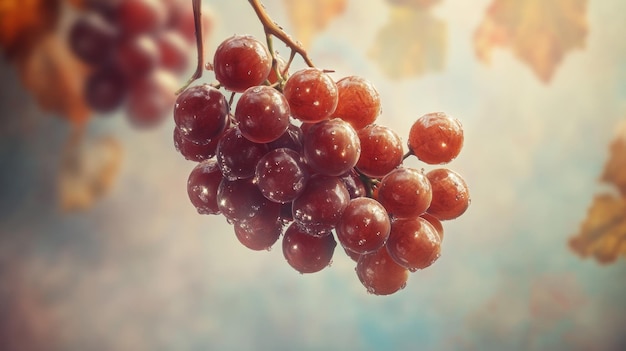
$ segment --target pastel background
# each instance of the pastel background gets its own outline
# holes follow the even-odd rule
[[[597,181],[609,156],[609,145],[626,113],[626,2],[615,0],[587,0],[583,15],[588,24],[583,47],[566,52],[548,81],[543,80],[508,47],[494,48],[489,65],[476,57],[474,35],[486,15],[490,0],[445,0],[427,9],[402,12],[388,2],[351,0],[308,40],[309,53],[317,66],[335,70],[334,78],[355,74],[369,78],[382,94],[383,112],[378,122],[394,128],[405,141],[412,121],[427,112],[444,111],[463,121],[466,143],[461,155],[448,166],[464,176],[471,189],[472,205],[460,219],[443,223],[446,231],[441,257],[431,268],[412,274],[405,289],[389,297],[370,296],[355,276],[354,263],[338,249],[331,267],[313,275],[301,275],[286,264],[278,243],[271,252],[252,252],[241,245],[222,216],[199,216],[186,197],[186,179],[194,164],[181,158],[172,145],[173,120],[147,132],[133,129],[121,115],[91,119],[89,136],[113,135],[124,148],[120,172],[111,191],[86,211],[68,214],[58,209],[55,189],[60,156],[70,128],[65,121],[41,110],[21,84],[12,66],[0,61],[0,350],[425,350],[581,350],[616,351],[626,349],[626,267],[623,257],[608,266],[577,256],[566,244],[578,231],[595,194],[609,190]],[[247,1],[204,1],[216,21],[208,42],[210,52],[228,35],[248,33],[261,37],[262,29]],[[289,0],[264,0],[270,14],[291,33],[298,31]],[[390,21],[410,17],[405,26],[388,28]],[[408,161],[411,166],[429,168],[416,161]]]

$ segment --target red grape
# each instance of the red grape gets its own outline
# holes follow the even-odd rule
[[[291,109],[292,116],[304,122],[316,122],[328,119],[335,110],[337,103],[337,88],[332,78],[321,70],[314,68],[306,68],[296,72],[287,79],[283,91]]]
[[[269,250],[274,243],[278,240],[282,231],[282,224],[279,220],[273,223],[262,226],[253,226],[245,222],[236,222],[234,225],[234,229],[236,237],[243,245],[252,250],[258,251],[263,250]]]
[[[309,177],[308,172],[300,156],[296,151],[285,148],[271,150],[261,158],[257,164],[255,174],[255,180],[259,188],[265,197],[272,201],[282,203],[287,203],[292,201],[300,195],[304,189]]]
[[[444,234],[444,229],[442,224],[440,220],[427,212],[419,216],[422,218],[428,221],[436,230],[442,242]]]
[[[174,120],[184,137],[192,141],[199,143],[205,143],[213,138],[221,132],[224,128],[229,110],[229,106],[226,99],[219,90],[207,84],[200,85],[189,87],[178,96],[174,108]]]
[[[429,171],[426,175],[432,187],[432,200],[427,212],[440,220],[447,220],[454,219],[462,215],[467,209],[470,203],[470,199],[468,187],[463,178],[457,173],[449,169],[444,168],[440,168]]]
[[[289,265],[301,273],[312,273],[317,272],[330,265],[336,244],[335,238],[331,235],[321,236],[310,236],[305,229],[300,226],[297,222],[293,222],[285,231],[282,244],[283,253]]]
[[[287,148],[297,151],[299,154],[302,150],[303,144],[303,133],[300,127],[290,123],[286,131],[277,139],[267,144],[270,149]]]
[[[258,143],[267,143],[278,139],[287,129],[290,122],[290,115],[289,106],[285,98],[280,92],[273,88],[268,86],[256,86],[248,89],[241,95],[237,103],[235,114],[235,118],[242,134],[249,140]]]
[[[363,197],[352,199],[344,211],[342,216],[336,228],[337,238],[343,247],[350,250],[355,253],[362,254],[375,251],[384,245],[390,231],[391,226],[389,217],[384,207],[374,199]]]
[[[251,87],[260,85],[267,79],[271,69],[272,59],[270,53],[263,44],[252,36],[235,35],[225,40],[219,45],[214,54],[213,65],[215,76],[222,86],[231,91],[238,92],[242,92]]]
[[[340,119],[336,119],[322,121],[310,127],[304,137],[303,151],[307,164],[317,172],[323,174],[337,176],[344,174],[356,165],[361,152],[360,143],[356,131],[346,122]]]
[[[100,64],[108,59],[117,39],[117,31],[111,24],[107,22],[99,15],[94,14],[92,15],[79,18],[71,27],[69,33],[69,42],[70,48],[75,55],[85,62],[91,64]]]
[[[187,184],[187,189],[190,200],[200,214],[218,214],[219,210],[217,202],[217,191],[223,177],[215,160],[207,160],[198,164],[192,171],[189,176]]]
[[[408,279],[409,271],[405,268],[397,264],[389,255],[385,246],[375,251],[367,254],[361,255],[357,263],[356,272],[359,279],[366,288],[369,293],[377,295],[387,295],[392,294],[404,288]]]
[[[141,77],[146,75],[156,68],[159,61],[159,49],[157,44],[152,36],[146,34],[129,38],[121,43],[117,48],[117,62],[127,76],[132,78]]]
[[[249,178],[254,176],[257,163],[268,151],[267,145],[252,142],[245,138],[237,127],[233,127],[225,132],[218,143],[216,153],[217,161],[225,177],[232,180],[237,179]]]
[[[357,131],[361,147],[361,154],[356,166],[360,172],[370,177],[379,178],[383,177],[401,164],[403,159],[403,150],[402,143],[398,135],[391,129],[387,127],[378,125],[369,125]]]
[[[391,172],[383,178],[378,189],[378,200],[387,210],[391,214],[396,218],[405,218],[416,217],[424,213],[431,203],[432,195],[431,185],[425,175],[415,169],[407,168],[398,168]]]
[[[160,66],[173,72],[180,73],[185,71],[189,62],[189,55],[191,48],[183,36],[174,30],[168,30],[157,33],[156,42],[159,52],[159,60]]]
[[[165,25],[167,13],[164,5],[159,0],[125,0],[120,2],[117,8],[117,15],[121,27],[126,35],[133,36],[142,33],[152,32]]]
[[[87,78],[85,90],[85,98],[89,106],[96,111],[105,113],[110,112],[117,108],[122,104],[128,88],[125,75],[116,67],[111,65],[107,65],[100,68],[94,72]]]
[[[366,196],[366,190],[362,180],[357,172],[353,168],[346,173],[339,177],[346,187],[350,195],[350,199]]]
[[[380,113],[381,109],[381,103],[379,94],[372,83],[364,78],[356,76],[350,76],[339,80],[336,84],[338,92],[338,103],[333,116],[340,118],[348,122],[357,130],[361,129],[374,122]]]
[[[425,115],[418,119],[412,126],[409,133],[408,146],[411,151],[417,158],[426,163],[431,164],[443,164],[452,161],[460,152],[463,146],[464,138],[461,122],[457,119],[453,118],[442,112],[438,112]]]
[[[280,204],[269,201],[263,196],[257,186],[253,183],[251,179],[244,179],[231,181],[225,178],[223,178],[218,188],[217,195],[217,201],[220,212],[228,219],[232,221],[240,221],[238,222],[257,220],[263,221],[268,218],[278,219],[280,211]]]
[[[391,225],[391,231],[386,244],[387,251],[396,263],[412,271],[428,267],[438,259],[440,255],[440,251],[441,239],[436,229],[425,219],[420,217],[415,218],[395,219]]]
[[[127,112],[127,116],[132,125],[142,128],[146,128],[153,127],[163,121],[167,114],[172,111],[176,97],[174,93],[177,88],[177,81],[175,77],[168,72],[161,69],[157,69],[148,76],[141,79],[131,85],[131,89],[128,97]]]
[[[339,178],[321,175],[313,175],[309,180],[304,190],[299,197],[294,200],[292,209],[294,220],[303,226],[312,235],[325,235],[334,228],[339,221],[350,200],[349,193]]]

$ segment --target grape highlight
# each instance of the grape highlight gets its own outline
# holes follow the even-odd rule
[[[174,145],[184,158],[198,163],[188,178],[187,189],[191,203],[200,214],[222,215],[232,224],[235,236],[242,245],[254,251],[268,250],[280,241],[283,255],[289,265],[303,275],[318,272],[329,266],[336,252],[342,252],[355,262],[356,276],[368,292],[375,295],[390,295],[403,289],[412,273],[435,263],[442,253],[443,221],[455,219],[466,211],[470,203],[469,187],[457,172],[441,167],[429,172],[406,166],[403,161],[412,156],[428,165],[448,164],[459,154],[463,144],[463,131],[460,121],[442,112],[431,113],[417,119],[409,131],[406,155],[400,136],[388,127],[375,123],[382,110],[380,96],[373,83],[363,77],[353,76],[335,78],[332,73],[315,67],[305,51],[271,20],[258,0],[249,0],[266,32],[267,45],[248,35],[236,35],[224,40],[207,66],[213,70],[217,83],[189,85],[178,95],[174,110]],[[282,40],[293,51],[287,62],[271,49],[271,38]],[[296,54],[310,67],[293,72],[288,71]],[[197,71],[191,81],[200,76]]]

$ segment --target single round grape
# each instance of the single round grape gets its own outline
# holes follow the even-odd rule
[[[352,199],[344,211],[340,221],[336,227],[337,238],[343,247],[359,254],[363,254],[375,251],[384,245],[389,235],[391,225],[389,217],[384,207],[374,199],[363,197]]]
[[[148,74],[157,67],[159,60],[159,48],[154,38],[151,35],[145,34],[126,39],[116,47],[116,60],[120,67],[128,77],[136,78],[140,78]]]
[[[294,220],[306,228],[311,235],[325,235],[334,228],[339,221],[350,200],[349,193],[339,178],[321,175],[320,174],[311,176],[303,192],[293,201],[292,210]]]
[[[419,216],[422,218],[426,220],[434,227],[437,232],[442,242],[444,235],[444,230],[442,222],[437,218],[435,216],[431,215],[427,212]]]
[[[217,192],[223,177],[215,160],[207,160],[200,163],[193,169],[188,178],[187,187],[188,196],[191,202],[200,214],[219,214],[219,210],[217,200]]]
[[[381,111],[381,102],[379,94],[372,83],[364,78],[356,76],[348,76],[340,80],[336,83],[338,92],[338,103],[333,116],[340,118],[348,122],[357,130],[361,129],[373,123],[379,115]]]
[[[217,160],[221,170],[225,177],[232,180],[237,179],[251,178],[255,175],[256,166],[259,161],[268,151],[267,145],[252,142],[245,138],[237,127],[233,127],[225,132],[218,143],[216,153]]]
[[[217,89],[207,84],[189,87],[178,96],[174,108],[174,119],[175,123],[185,138],[198,143],[205,143],[213,138],[223,130],[225,125],[229,110],[229,106],[227,101],[223,94]]]
[[[225,40],[219,45],[214,54],[213,65],[216,79],[220,82],[222,86],[231,91],[238,92],[242,92],[251,87],[260,85],[267,79],[271,69],[272,59],[270,54],[266,47],[259,41],[252,36],[244,35],[235,35]]]
[[[432,187],[432,200],[427,212],[440,220],[449,220],[454,219],[462,215],[468,209],[470,202],[470,197],[468,187],[463,178],[457,173],[449,169],[443,168],[430,170],[426,175]]]
[[[363,197],[367,195],[365,187],[358,173],[353,169],[351,169],[346,173],[340,176],[340,179],[346,187],[350,195],[351,200],[352,199],[360,197]]]
[[[241,95],[237,103],[235,111],[235,118],[242,134],[249,140],[258,143],[267,143],[278,139],[287,129],[290,123],[290,115],[289,106],[284,96],[277,90],[268,86],[256,86],[248,89]]]
[[[338,98],[337,89],[335,83],[330,76],[319,69],[315,68],[306,68],[296,72],[288,78],[283,89],[283,93],[287,99],[291,110],[292,116],[304,122],[316,122],[328,119],[335,110]]]
[[[336,244],[335,238],[331,235],[318,237],[309,235],[298,223],[293,222],[285,231],[282,243],[283,254],[289,265],[301,273],[314,273],[320,271],[330,265]]]
[[[255,180],[259,188],[265,197],[272,201],[282,203],[291,202],[301,194],[304,189],[309,177],[306,167],[300,156],[296,151],[285,148],[271,150],[261,158],[257,164],[255,172]]]
[[[426,219],[419,217],[414,218],[396,219],[391,223],[391,231],[386,244],[387,251],[394,261],[400,265],[412,271],[425,268],[433,264],[440,257],[441,240],[437,231]]]
[[[117,8],[117,17],[120,25],[127,36],[134,36],[143,33],[153,32],[165,25],[167,15],[166,10],[162,2],[157,0],[125,0],[120,2]]]
[[[174,93],[176,91],[178,83],[176,78],[169,72],[162,69],[156,69],[147,76],[135,82],[131,86],[128,98],[127,108],[128,112],[126,115],[133,126],[140,128],[151,128],[161,123],[172,112],[176,97]]]
[[[223,178],[218,188],[217,195],[217,201],[219,210],[228,220],[241,222],[256,221],[263,221],[269,218],[279,219],[280,204],[269,201],[263,196],[257,186],[253,183],[252,179],[230,180]]]
[[[94,14],[92,15],[84,16],[77,19],[70,29],[69,34],[69,46],[73,53],[83,61],[89,64],[99,64],[107,60],[116,42],[117,37],[117,33],[116,29],[99,15]]]
[[[89,106],[94,110],[98,112],[107,113],[112,111],[119,107],[123,102],[128,88],[126,76],[116,67],[111,65],[107,65],[100,68],[93,72],[87,79],[85,89],[85,98]]]
[[[359,130],[358,135],[361,147],[361,154],[356,166],[360,172],[370,177],[377,178],[381,178],[399,166],[403,160],[403,148],[401,138],[391,129],[384,126],[371,124]]]
[[[174,127],[174,132],[173,136],[175,149],[186,159],[192,161],[200,162],[214,157],[216,153],[217,145],[223,133],[221,133],[204,144],[197,143],[187,139],[183,136],[178,127]],[[228,127],[228,123],[225,127],[224,132]]]
[[[187,42],[185,38],[178,32],[170,29],[160,32],[156,34],[156,42],[159,52],[159,63],[161,67],[176,73],[182,73],[187,69],[189,61],[189,55],[192,50],[191,46]]]
[[[346,122],[340,119],[336,118],[335,119],[327,120],[320,122],[310,127],[304,138],[303,151],[307,164],[317,172],[321,174],[337,176],[341,175],[347,172],[355,166],[360,156],[361,150],[359,139],[355,130]]]
[[[234,225],[235,234],[238,240],[246,247],[252,250],[258,251],[263,250],[269,250],[279,238],[283,228],[281,221],[275,221],[274,223],[264,226],[253,226],[246,222],[236,222]]]
[[[418,119],[412,126],[409,133],[408,146],[410,151],[420,160],[428,164],[444,164],[453,160],[460,152],[462,148],[464,140],[463,128],[460,121],[441,112],[426,114]]]
[[[378,250],[361,256],[358,261],[356,267],[356,272],[359,279],[366,288],[369,293],[377,295],[390,295],[404,288],[408,280],[409,272],[407,269],[397,264],[389,255],[385,245]]]
[[[300,127],[290,123],[286,131],[277,139],[267,144],[271,150],[281,148],[288,148],[294,150],[299,153],[303,152],[302,151],[303,143],[303,133]]]
[[[385,176],[382,180],[378,189],[378,200],[386,209],[391,214],[396,218],[407,218],[416,217],[424,213],[431,203],[432,195],[432,191],[430,183],[424,174],[414,169],[401,167],[396,169]]]

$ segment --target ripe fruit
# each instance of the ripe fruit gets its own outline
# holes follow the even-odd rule
[[[448,220],[457,218],[465,212],[469,206],[470,201],[469,190],[463,178],[457,173],[451,170],[443,168],[430,170],[426,175],[432,187],[432,200],[427,212],[440,220]]]
[[[379,115],[381,110],[381,103],[379,93],[371,82],[362,77],[356,76],[350,76],[341,79],[336,84],[338,92],[338,103],[333,115],[346,121],[352,125],[354,129],[359,130],[373,123]]]
[[[272,59],[269,52],[264,45],[252,36],[244,35],[234,35],[221,43],[216,50],[213,59],[213,67],[216,78],[224,88],[236,92],[242,92],[251,87],[260,85],[267,79],[271,69]]]
[[[283,92],[290,106],[292,115],[296,118],[304,122],[318,122],[329,118],[336,108],[338,99],[338,94],[336,85],[330,76],[321,70],[314,68],[305,68],[294,73],[288,78],[283,89]]]
[[[217,89],[207,84],[193,86],[187,89],[177,97],[174,109],[174,121],[177,127],[186,139],[199,143],[205,143],[218,135],[220,131],[224,128],[229,110],[228,102],[222,93]]]
[[[464,137],[461,122],[457,119],[453,118],[442,112],[438,112],[425,115],[418,119],[412,126],[409,133],[408,146],[410,150],[417,158],[426,163],[431,164],[442,164],[450,162],[459,154],[464,142]]]
[[[307,164],[320,174],[338,176],[347,172],[355,166],[360,156],[361,150],[360,143],[356,131],[346,122],[340,119],[333,119],[320,122],[310,127],[304,136],[304,143],[303,148],[304,154]]]
[[[409,218],[416,217],[425,212],[431,203],[432,195],[431,185],[425,175],[419,171],[409,168],[398,168],[385,176],[382,180],[378,192],[378,199],[391,215],[397,218]]]

